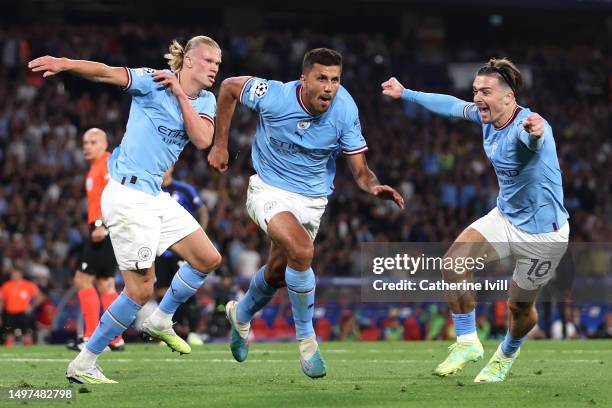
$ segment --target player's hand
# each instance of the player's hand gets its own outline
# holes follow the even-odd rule
[[[377,185],[372,188],[372,194],[381,199],[386,200],[392,200],[397,204],[399,208],[404,209],[404,200],[400,193],[391,187],[387,185]]]
[[[533,113],[526,118],[522,122],[523,127],[527,133],[534,137],[539,138],[544,134],[545,128],[545,122],[543,118],[537,113]]]
[[[43,56],[33,60],[28,63],[28,67],[34,72],[38,72],[43,71],[43,78],[58,74],[60,72],[67,70],[66,58],[58,58],[50,56]]]
[[[101,227],[96,227],[91,233],[91,241],[95,243],[103,241],[106,237],[107,235],[107,231],[105,227],[103,226],[99,226]]]
[[[179,83],[178,77],[174,74],[167,72],[156,70],[152,75],[154,81],[163,86],[170,91],[176,96],[179,97],[186,96],[186,95]]]
[[[208,158],[209,165],[216,170],[222,173],[228,169],[228,165],[229,153],[227,148],[220,147],[214,144],[209,153]]]
[[[386,81],[381,84],[382,90],[383,95],[391,96],[392,98],[397,99],[401,97],[404,90],[404,86],[394,77],[392,77]]]

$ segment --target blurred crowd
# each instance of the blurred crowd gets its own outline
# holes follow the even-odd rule
[[[452,241],[462,229],[494,207],[498,182],[483,152],[479,126],[432,116],[415,106],[383,98],[379,91],[381,82],[393,74],[407,86],[420,90],[453,94],[469,101],[471,94],[454,91],[447,69],[450,62],[484,62],[492,56],[506,56],[531,68],[533,83],[519,98],[519,102],[544,116],[552,124],[564,179],[565,204],[571,215],[571,241],[612,241],[612,223],[610,109],[612,98],[611,56],[597,43],[515,43],[509,48],[465,44],[432,46],[416,37],[394,38],[380,34],[319,35],[306,31],[265,31],[243,34],[220,30],[204,32],[217,40],[223,48],[223,62],[214,93],[223,77],[248,74],[288,81],[299,77],[302,56],[307,49],[319,46],[333,47],[344,54],[343,82],[358,104],[363,131],[369,146],[367,161],[382,182],[396,187],[403,193],[408,209],[401,211],[360,191],[340,157],[334,193],[331,197],[317,239],[314,269],[318,276],[355,276],[360,242],[377,241]],[[70,286],[87,230],[84,180],[88,165],[81,153],[81,134],[89,127],[99,127],[108,132],[112,146],[121,142],[129,110],[130,95],[112,87],[94,84],[66,74],[44,79],[27,71],[26,61],[44,54],[99,61],[118,66],[165,68],[162,56],[173,37],[183,41],[202,31],[196,27],[170,27],[124,24],[117,26],[89,25],[46,25],[0,28],[0,284],[8,278],[13,267],[19,269],[46,294],[63,292]],[[248,178],[252,174],[250,150],[257,115],[240,107],[234,117],[230,140],[230,170],[222,176],[207,168],[206,153],[187,146],[176,167],[175,178],[195,185],[211,214],[207,232],[224,256],[223,276],[250,278],[267,257],[268,242],[247,215],[244,206]]]

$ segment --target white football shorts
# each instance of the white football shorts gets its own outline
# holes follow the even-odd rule
[[[327,203],[327,197],[310,197],[284,190],[270,185],[266,183],[256,174],[250,177],[246,204],[248,213],[252,220],[267,234],[267,224],[276,214],[286,211],[293,214],[306,230],[313,241],[317,234]]]
[[[473,223],[469,227],[479,231],[495,249],[500,259],[512,256],[516,262],[513,274],[513,279],[519,287],[525,290],[536,290],[545,285],[554,275],[556,269],[568,246],[569,234],[569,221],[565,223],[559,230],[547,233],[533,234],[522,231],[517,228],[496,207],[487,214]]]
[[[153,264],[155,257],[162,254],[172,245],[201,227],[191,214],[165,191],[155,196],[130,188],[114,180],[110,179],[103,191],[101,199],[101,205],[103,220],[108,229],[111,241],[120,270],[140,270],[149,268]]]

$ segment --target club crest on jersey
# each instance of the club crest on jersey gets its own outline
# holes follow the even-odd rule
[[[491,148],[492,154],[495,154],[497,147],[497,143],[495,143],[497,142],[493,143]]]
[[[297,123],[297,128],[301,130],[305,130],[309,128],[311,124],[311,122],[310,121],[302,120]]]

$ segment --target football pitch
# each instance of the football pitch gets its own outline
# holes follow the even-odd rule
[[[508,381],[498,384],[474,384],[473,379],[497,347],[497,342],[485,342],[485,360],[469,365],[458,375],[442,379],[431,375],[432,368],[446,356],[447,342],[426,342],[322,343],[322,352],[327,362],[328,374],[324,379],[312,380],[301,374],[296,343],[252,344],[248,361],[241,364],[234,361],[225,343],[195,347],[191,355],[180,356],[165,347],[154,344],[128,344],[126,352],[104,353],[98,361],[107,376],[120,383],[112,385],[72,385],[77,398],[68,402],[27,402],[35,406],[124,407],[397,407],[415,406],[444,407],[587,407],[612,405],[612,341],[527,341]],[[74,354],[61,346],[34,346],[26,347],[0,348],[0,388],[4,395],[0,406],[18,406],[24,402],[6,402],[7,388],[24,387],[47,388],[68,387],[63,372]]]

